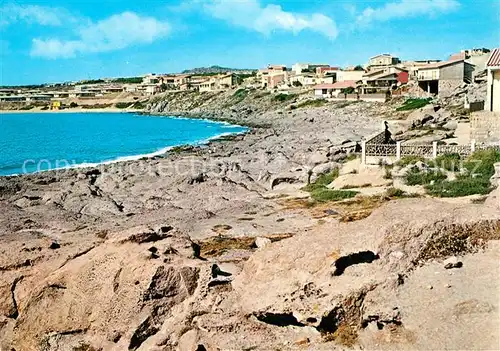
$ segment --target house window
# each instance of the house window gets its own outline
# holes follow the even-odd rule
[[[322,89],[322,94],[325,95],[327,94],[327,89]]]

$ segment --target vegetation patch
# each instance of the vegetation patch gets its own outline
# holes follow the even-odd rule
[[[242,237],[238,238],[222,236],[217,236],[208,239],[200,243],[200,256],[204,258],[215,257],[220,256],[229,250],[252,250],[255,245],[255,238],[249,237]]]
[[[314,183],[310,183],[302,189],[305,191],[311,192],[319,189],[324,188],[328,185],[339,176],[339,169],[335,168],[337,169],[335,169],[329,173],[324,174],[320,175]]]
[[[474,252],[484,247],[487,240],[496,240],[500,239],[500,220],[483,220],[475,223],[468,223],[449,225],[448,226],[440,225],[435,228],[435,234],[429,240],[426,245],[420,253],[416,262],[421,262],[437,258],[442,258],[468,252]]]
[[[139,84],[143,82],[143,77],[126,77],[122,78],[117,78],[111,81],[116,83],[131,84]]]
[[[255,242],[256,238],[254,237],[232,237],[220,235],[209,238],[199,243],[200,249],[200,257],[207,258],[220,256],[230,250],[252,250],[256,248]],[[269,239],[273,242],[275,242],[292,237],[293,233],[277,233],[264,236],[264,237]]]
[[[351,153],[347,155],[342,161],[344,163],[351,161],[352,161],[358,158],[358,154],[354,153]]]
[[[460,197],[478,194],[483,195],[490,193],[493,189],[490,179],[495,173],[494,164],[500,162],[500,152],[494,149],[478,150],[466,159],[462,161],[460,155],[454,154],[441,155],[434,160],[437,169],[442,168],[449,171],[456,172],[456,179],[452,180],[447,180],[447,176],[440,170],[423,170],[409,171],[405,176],[406,183],[409,185],[424,185],[429,194],[438,197]],[[412,164],[415,160],[403,159],[399,162],[403,164]]]
[[[134,103],[131,107],[134,109],[143,109],[147,106],[143,103],[144,102],[138,101]]]
[[[467,176],[463,177],[458,176],[457,180],[437,182],[426,186],[426,189],[429,194],[439,197],[460,197],[478,194],[485,195],[492,191],[493,189],[489,180],[481,177],[475,178]]]
[[[500,152],[493,149],[488,149],[476,151],[463,162],[463,167],[467,173],[458,174],[456,179],[451,181],[444,181],[429,185],[426,188],[429,193],[435,196],[444,197],[456,197],[467,196],[477,194],[485,195],[492,191],[493,187],[490,182],[490,179],[495,173],[494,163],[500,162]]]
[[[337,201],[345,199],[351,198],[357,195],[358,193],[357,191],[341,190],[336,190],[324,188],[320,188],[315,190],[311,191],[311,196],[314,200],[322,202],[333,201]]]
[[[409,156],[405,156],[400,159],[396,164],[397,166],[404,167],[411,164],[415,164],[418,162],[424,162],[425,160],[425,158],[421,156],[416,156],[413,155]]]
[[[395,111],[407,111],[417,109],[425,106],[431,102],[432,98],[410,98],[405,101],[402,106],[398,107]]]
[[[254,96],[254,99],[260,99],[265,97],[271,95],[271,92],[267,91],[265,91],[260,93],[259,93]]]
[[[102,103],[104,104],[85,105],[81,105],[81,108],[86,109],[101,109],[108,108],[112,106],[112,104],[106,104]]]
[[[248,96],[249,92],[247,89],[241,88],[237,90],[236,91],[233,95],[233,98],[239,102],[243,101],[247,96]]]
[[[326,100],[322,99],[315,99],[313,100],[307,100],[300,103],[295,106],[298,108],[315,107],[319,107],[324,105],[328,102]]]
[[[435,159],[433,162],[435,166],[452,172],[460,171],[461,156],[458,154],[455,153],[451,154],[444,154],[437,157]]]
[[[123,109],[130,107],[133,103],[131,102],[117,102],[115,105],[116,108]]]
[[[192,151],[194,147],[191,145],[178,145],[180,146],[175,146],[171,147],[168,151],[171,153],[179,153],[187,151]]]
[[[446,174],[439,170],[412,170],[407,172],[405,176],[406,185],[407,184],[411,186],[416,185],[428,185],[443,181],[447,179]]]
[[[280,102],[284,102],[292,100],[296,98],[296,94],[285,94],[281,93],[274,96],[272,97],[273,101]]]

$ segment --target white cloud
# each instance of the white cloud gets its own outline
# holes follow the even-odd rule
[[[202,0],[200,2],[207,13],[216,18],[226,21],[231,24],[253,30],[267,35],[278,30],[289,31],[296,34],[304,30],[314,31],[332,39],[336,38],[338,34],[336,23],[329,17],[320,13],[315,13],[311,15],[302,14],[284,11],[279,5],[270,4],[264,7],[256,0],[236,0],[232,1],[220,0]]]
[[[19,22],[23,22],[31,24],[37,24],[47,26],[60,26],[64,21],[68,21],[71,17],[68,12],[63,9],[42,6],[34,5],[20,5],[11,3],[0,6],[0,27],[7,26]]]
[[[142,17],[132,12],[123,12],[100,21],[96,23],[91,23],[77,30],[77,39],[73,40],[63,40],[56,38],[43,39],[39,38],[33,39],[32,43],[31,56],[50,58],[66,58],[73,57],[79,53],[89,53],[104,52],[122,49],[137,44],[150,43],[169,34],[171,30],[171,26],[166,22],[158,20],[152,17]]]
[[[456,10],[460,5],[457,0],[401,0],[399,1],[386,3],[384,6],[377,8],[368,7],[357,17],[356,21],[358,25],[367,25],[376,21],[388,21],[392,19],[414,17],[422,15],[435,15],[439,13],[446,13]]]

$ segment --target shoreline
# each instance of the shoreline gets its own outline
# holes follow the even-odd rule
[[[58,110],[43,110],[34,108],[29,110],[0,110],[0,114],[11,114],[34,113],[48,113],[46,114],[55,113],[142,113],[145,111],[142,109],[133,110],[114,108],[104,108],[86,109],[79,107],[75,107],[77,108],[73,108]]]
[[[85,162],[73,165],[68,167],[64,167],[25,173],[21,173],[5,175],[0,174],[0,178],[19,177],[46,174],[52,172],[56,172],[83,169],[97,168],[115,164],[124,164],[130,162],[145,161],[149,161],[161,156],[167,156],[170,152],[172,150],[180,148],[198,148],[208,146],[213,143],[221,142],[231,140],[238,136],[244,135],[252,131],[251,127],[238,124],[232,124],[226,121],[211,119],[205,117],[195,118],[177,115],[159,114],[151,114],[141,113],[150,116],[159,116],[183,119],[194,119],[225,126],[245,128],[245,130],[238,132],[223,132],[214,136],[188,143],[174,145],[160,148],[156,151],[144,154],[140,154],[121,156],[115,159],[89,163]],[[127,113],[123,111],[112,111],[112,113]],[[59,111],[50,111],[54,113]],[[98,111],[93,112],[98,113]]]
[[[190,119],[203,120],[230,124],[236,126],[251,128],[269,128],[271,124],[258,124],[237,119],[225,118],[219,118],[212,116],[210,112],[205,113],[199,112],[194,113],[187,111],[177,111],[169,113],[156,113],[147,111],[144,109],[136,109],[132,110],[128,109],[110,108],[82,109],[84,108],[70,108],[72,109],[56,110],[42,110],[38,109],[24,110],[0,110],[0,114],[13,114],[36,113],[51,114],[88,113],[129,113],[141,115],[166,117]]]

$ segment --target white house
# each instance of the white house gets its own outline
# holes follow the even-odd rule
[[[308,86],[315,85],[316,83],[316,78],[314,74],[308,73],[302,73],[296,75],[290,76],[290,83],[298,82],[302,86]]]
[[[343,70],[337,72],[337,81],[357,81],[362,80],[365,73],[365,71],[363,70]]]
[[[333,97],[337,97],[345,90],[343,89],[351,88],[355,89],[357,86],[357,81],[341,81],[343,82],[338,82],[331,84],[319,84],[314,87],[314,95],[318,97],[328,98]]]
[[[487,63],[487,94],[485,104],[485,110],[490,111],[496,112],[500,112],[500,48],[493,49],[493,51]]]

